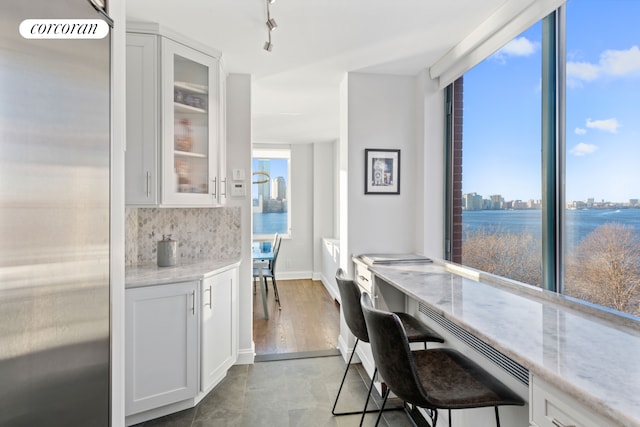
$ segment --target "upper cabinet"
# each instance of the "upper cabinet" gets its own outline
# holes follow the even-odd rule
[[[224,114],[224,74],[220,64],[220,54],[216,51],[188,41],[180,36],[160,29],[156,24],[128,24],[127,38],[127,140],[125,185],[127,206],[217,206],[226,203],[226,182]]]

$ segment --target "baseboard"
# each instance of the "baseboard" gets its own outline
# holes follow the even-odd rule
[[[332,281],[328,279],[322,274],[320,274],[321,279],[320,279],[326,289],[333,299],[339,302],[340,303],[341,301],[339,293],[339,289],[338,291],[337,286],[335,283],[335,280]]]
[[[238,357],[236,363],[234,364],[239,365],[254,364],[255,360],[255,347],[252,343],[252,347],[247,349],[239,349],[238,353]]]
[[[353,347],[350,347],[345,340],[341,333],[338,338],[338,348],[345,362],[347,362],[353,351]],[[353,358],[352,363],[361,363],[358,354],[356,353]]]
[[[276,276],[278,280],[294,280],[309,279],[311,280],[313,275],[311,271],[285,271],[277,270]]]

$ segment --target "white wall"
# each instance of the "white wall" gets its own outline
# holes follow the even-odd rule
[[[415,77],[352,73],[347,76],[346,105],[340,106],[347,109],[346,138],[340,144],[347,144],[348,207],[347,230],[347,247],[341,246],[342,256],[348,255],[346,267],[351,271],[350,256],[367,252],[412,252],[417,250],[416,229],[416,206],[422,202],[422,196],[418,194],[416,180],[420,178],[417,159],[419,154],[416,118],[416,100],[417,86]],[[400,149],[400,195],[364,195],[365,148],[380,149]]]
[[[255,349],[253,341],[253,311],[252,274],[251,248],[252,234],[251,177],[251,76],[246,74],[230,74],[227,78],[226,98],[227,102],[227,122],[226,126],[227,142],[227,178],[231,184],[232,169],[245,169],[245,187],[247,191],[247,196],[240,198],[227,198],[227,205],[241,207],[241,239],[242,243],[241,254],[242,261],[239,270],[239,290],[238,294],[240,311],[239,316],[239,356],[238,363],[253,363]]]
[[[335,142],[329,143],[321,143],[313,144],[313,250],[313,262],[314,280],[321,280],[321,274],[323,267],[322,259],[323,245],[322,239],[327,238],[332,238],[336,235],[334,226],[335,210],[335,179],[336,169]]]
[[[416,244],[415,251],[436,258],[444,258],[444,238],[445,168],[445,149],[444,132],[445,120],[444,91],[438,89],[437,81],[430,79],[426,70],[416,77],[416,132],[417,136],[416,157],[417,162],[415,179],[417,196],[415,225],[416,235]]]
[[[282,279],[311,278],[313,269],[313,144],[294,144],[290,146],[291,152],[290,172],[291,176],[290,190],[291,194],[290,208],[291,212],[291,238],[282,240],[277,267],[277,276]]]

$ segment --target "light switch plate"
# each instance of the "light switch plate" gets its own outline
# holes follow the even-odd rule
[[[232,177],[234,181],[240,181],[245,180],[245,171],[246,170],[237,168],[232,170]]]

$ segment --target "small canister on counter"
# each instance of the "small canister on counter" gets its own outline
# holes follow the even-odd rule
[[[163,235],[163,239],[160,241],[158,241],[157,252],[157,265],[160,267],[167,267],[176,265],[177,251],[177,242],[171,239],[171,235]]]

